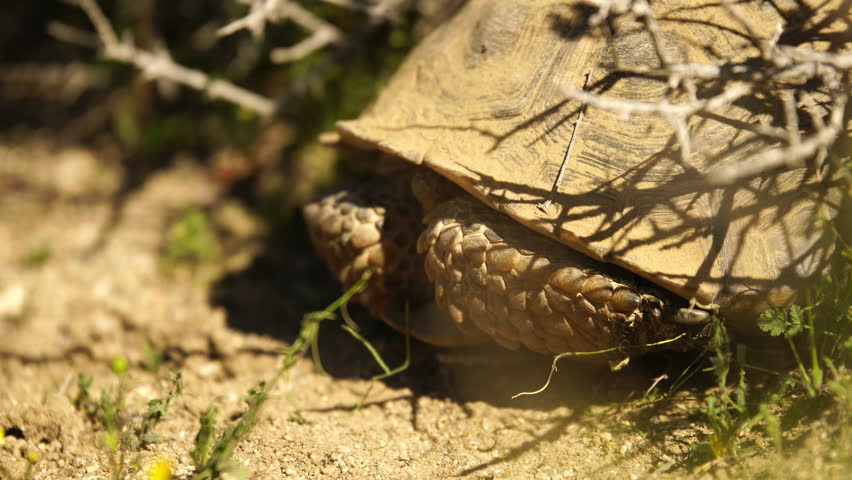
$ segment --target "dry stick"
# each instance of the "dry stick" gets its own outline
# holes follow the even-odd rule
[[[794,55],[785,48],[778,49],[783,52],[792,60],[789,64],[775,67],[762,64],[739,64],[715,65],[691,63],[673,64],[665,68],[615,64],[606,66],[620,72],[666,79],[672,76],[679,78],[688,78],[696,80],[737,80],[746,79],[751,82],[770,81],[776,84],[816,77],[826,73],[834,74],[852,68],[852,53],[829,53],[803,49],[798,49]]]
[[[806,159],[831,145],[843,128],[843,119],[844,111],[848,98],[848,94],[839,94],[835,96],[828,123],[825,127],[795,146],[791,145],[786,148],[777,148],[769,150],[740,162],[712,169],[706,176],[707,181],[714,185],[728,185],[743,179],[752,178],[764,172],[785,166],[790,168],[801,167]]]
[[[240,19],[231,22],[222,27],[217,30],[217,35],[221,37],[230,35],[244,29],[249,30],[255,38],[259,38],[263,35],[266,23],[271,22],[278,21],[282,16],[280,11],[282,0],[265,0],[261,2],[253,2],[248,14]]]
[[[270,59],[275,63],[285,63],[300,59],[328,45],[341,43],[344,37],[338,28],[294,4],[288,2],[288,16],[305,29],[314,31],[310,37],[290,47],[273,49],[270,53]],[[385,0],[368,7],[357,8],[350,2],[327,2],[341,7],[366,11],[372,22],[377,18],[388,18],[395,13],[394,8],[398,8],[405,0]]]
[[[646,0],[633,0],[632,10],[635,15],[642,18],[646,28],[651,35],[655,50],[661,65],[665,68],[672,64],[665,49],[663,35],[652,9]]]
[[[852,69],[852,52],[823,52],[787,46],[780,46],[779,50],[792,60],[798,62],[808,62],[819,63],[829,65],[839,70],[847,70]]]
[[[688,122],[690,116],[700,111],[708,111],[727,106],[743,96],[751,92],[753,85],[742,82],[731,82],[720,94],[706,99],[694,100],[680,104],[675,104],[667,101],[647,102],[611,98],[588,92],[574,89],[564,90],[565,95],[571,98],[599,108],[617,113],[624,117],[639,113],[651,113],[656,114],[667,120],[673,126],[680,145],[682,164],[684,168],[688,168],[692,153]]]
[[[336,27],[297,4],[286,0],[264,0],[260,2],[255,2],[247,15],[224,26],[216,33],[220,36],[226,36],[248,28],[257,39],[262,36],[267,23],[279,23],[283,20],[289,19],[311,33],[309,37],[290,47],[273,49],[270,53],[270,59],[276,63],[283,63],[300,59],[332,43],[339,42],[343,35]]]
[[[754,85],[744,82],[730,82],[719,95],[703,99],[684,103],[676,104],[667,101],[651,102],[638,101],[607,97],[581,90],[573,89],[564,89],[563,92],[568,98],[582,102],[598,108],[616,113],[625,118],[638,113],[652,113],[665,117],[684,118],[701,111],[709,111],[728,106],[735,101],[752,92]]]
[[[275,63],[285,63],[294,61],[302,58],[331,44],[338,42],[342,37],[340,33],[337,29],[333,28],[324,28],[316,31],[309,37],[292,46],[273,49],[270,53],[270,60]]]
[[[786,131],[788,136],[787,141],[791,148],[796,148],[801,142],[801,136],[799,132],[799,123],[795,98],[793,91],[785,88],[780,94],[784,109]]]
[[[101,42],[97,36],[91,32],[74,27],[58,21],[50,21],[47,26],[47,33],[56,39],[72,45],[76,45],[94,49],[99,48]]]
[[[671,117],[666,119],[675,127],[675,131],[680,147],[682,167],[685,169],[690,169],[690,161],[692,152],[691,147],[691,141],[689,133],[689,129],[686,117]]]
[[[539,204],[538,207],[542,212],[547,213],[554,197],[562,183],[567,164],[574,146],[577,136],[579,132],[585,109],[585,102],[580,107],[577,120],[575,122],[571,137],[565,153],[556,179],[549,195],[545,202]],[[586,76],[583,88],[587,88],[591,78],[594,69],[590,69]]]
[[[370,9],[366,6],[356,2],[352,0],[320,0],[324,3],[332,5],[350,10],[357,11],[365,11]]]
[[[322,78],[329,69],[345,61],[350,53],[380,26],[390,19],[394,18],[410,4],[412,0],[384,0],[368,8],[368,21],[360,28],[348,34],[346,38],[337,43],[330,55],[292,83],[277,97],[277,103],[280,109],[294,98],[301,95]]]
[[[832,143],[842,128],[844,108],[849,94],[839,93],[834,97],[828,126],[815,134],[795,145],[790,144],[787,148],[773,149],[740,162],[713,169],[705,176],[709,183],[716,185],[727,185],[742,179],[753,177],[762,173],[782,166],[795,167],[801,166],[804,160]],[[683,137],[682,124],[689,116],[702,111],[709,111],[728,106],[738,99],[750,93],[756,86],[752,83],[734,81],[729,83],[720,94],[709,98],[680,104],[674,104],[666,101],[648,102],[610,98],[581,90],[573,89],[563,90],[567,97],[595,107],[614,112],[624,117],[639,113],[652,113],[662,116],[674,125],[680,141]],[[788,125],[792,125],[793,120],[788,112]],[[791,69],[798,70],[800,66],[795,66]],[[788,129],[785,136],[790,139]],[[687,146],[681,152],[687,152]]]
[[[647,397],[650,393],[660,382],[669,378],[668,374],[664,373],[653,379],[652,383],[644,393],[644,397]]]
[[[611,16],[611,13],[620,14],[627,12],[631,8],[632,0],[590,0],[599,9],[589,19],[590,26],[595,27]]]
[[[757,28],[746,18],[741,14],[731,2],[731,0],[722,0],[722,5],[732,18],[738,22],[747,32],[748,39],[753,45],[759,49],[764,60],[768,61],[773,57],[772,52],[772,45],[768,42],[764,41],[759,37]]]
[[[224,80],[212,79],[202,71],[190,69],[177,64],[164,54],[155,54],[137,48],[129,42],[120,42],[112,27],[95,0],[67,0],[84,10],[95,28],[101,43],[101,51],[105,57],[133,65],[138,68],[149,78],[167,79],[204,92],[211,98],[225,100],[250,109],[263,116],[270,116],[277,112],[276,103],[271,99],[242,88]]]

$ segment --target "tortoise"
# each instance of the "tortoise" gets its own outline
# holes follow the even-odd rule
[[[623,115],[566,98],[565,88],[583,89],[610,98],[651,101],[675,97],[670,84],[655,77],[625,73],[625,67],[661,67],[659,40],[668,62],[710,64],[755,53],[742,24],[734,21],[722,3],[714,0],[653,1],[661,41],[636,16],[622,15],[594,25],[597,8],[584,2],[545,0],[496,1],[471,0],[415,48],[375,101],[357,120],[338,122],[335,137],[346,148],[370,152],[377,176],[349,183],[303,207],[314,247],[347,289],[369,272],[366,289],[356,297],[371,313],[425,341],[440,345],[457,345],[492,340],[509,349],[524,348],[546,354],[621,349],[631,355],[655,349],[691,349],[704,342],[711,315],[717,312],[735,331],[751,334],[760,311],[791,304],[827,265],[833,241],[823,229],[807,228],[809,217],[834,218],[845,195],[825,169],[811,164],[722,185],[709,184],[705,175],[715,166],[733,164],[767,148],[767,141],[744,123],[769,122],[777,112],[759,91],[714,111],[689,117],[690,150],[684,155],[674,123],[654,113]],[[786,20],[771,2],[738,2],[739,13],[766,39]]]

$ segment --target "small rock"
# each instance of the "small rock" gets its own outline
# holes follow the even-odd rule
[[[13,319],[18,318],[23,314],[26,301],[26,292],[23,286],[18,284],[10,286],[0,291],[0,319]]]

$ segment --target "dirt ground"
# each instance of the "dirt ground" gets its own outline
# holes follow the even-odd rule
[[[27,140],[0,141],[0,425],[7,433],[0,447],[0,463],[18,476],[24,469],[26,452],[39,451],[35,479],[109,479],[111,462],[97,439],[101,428],[72,405],[80,372],[94,376],[93,394],[119,386],[109,362],[118,356],[129,359],[127,407],[132,419],[141,416],[149,400],[165,395],[169,388],[167,370],[183,371],[184,391],[155,430],[161,439],[139,451],[139,470],[127,455],[128,478],[144,478],[144,466],[155,459],[169,459],[178,479],[192,475],[191,451],[202,411],[217,406],[219,431],[245,413],[244,394],[257,383],[272,376],[280,363],[279,353],[297,337],[301,315],[329,304],[340,292],[310,252],[301,229],[293,227],[293,238],[272,238],[262,223],[236,202],[223,200],[211,175],[191,158],[178,157],[127,195],[118,190],[123,173],[104,153],[77,147],[57,148],[35,135]],[[274,389],[257,427],[234,452],[251,479],[526,479],[535,480],[673,478],[850,478],[850,460],[838,454],[829,436],[832,418],[818,414],[785,428],[786,451],[778,455],[759,434],[749,440],[761,447],[732,459],[700,464],[691,463],[692,445],[707,441],[711,432],[700,410],[706,387],[699,382],[665,401],[642,401],[646,391],[660,374],[676,375],[690,359],[682,357],[651,358],[616,374],[583,364],[562,364],[554,384],[542,395],[511,400],[511,394],[540,387],[549,369],[549,359],[491,349],[457,352],[414,344],[412,369],[374,385],[361,410],[353,411],[380,370],[364,348],[329,321],[320,334],[321,355],[328,374],[318,373],[310,358],[302,358]],[[222,248],[214,261],[191,269],[163,261],[169,227],[191,207],[200,208],[212,218]],[[393,367],[404,360],[404,338],[352,309],[365,334]],[[144,368],[147,349],[164,354],[165,362],[156,374]]]

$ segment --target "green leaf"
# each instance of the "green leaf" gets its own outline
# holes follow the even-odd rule
[[[195,464],[196,468],[202,467],[208,460],[211,447],[213,443],[215,432],[214,428],[217,411],[215,407],[211,406],[201,415],[201,426],[195,439],[195,448],[189,453]]]
[[[786,325],[787,329],[784,335],[788,338],[791,338],[800,333],[803,329],[803,324],[804,310],[798,305],[793,304],[790,308],[789,313],[789,320]]]
[[[768,333],[773,336],[778,336],[785,333],[787,320],[787,314],[784,310],[765,310],[760,316],[757,323],[759,328],[763,331]]]

